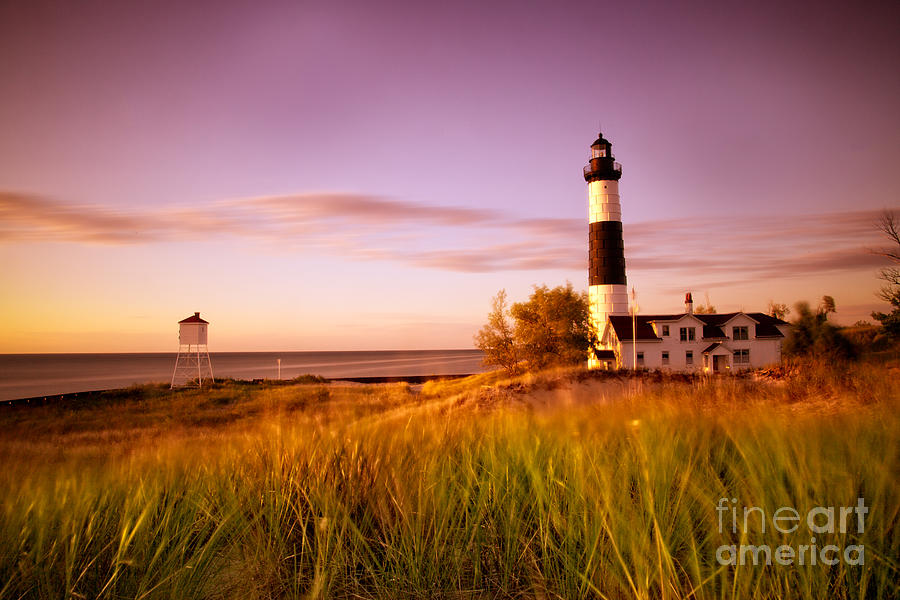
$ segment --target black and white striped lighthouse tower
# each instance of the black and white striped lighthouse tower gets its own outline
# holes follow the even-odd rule
[[[589,164],[583,168],[584,178],[588,184],[589,204],[589,296],[591,319],[601,337],[609,315],[628,315],[628,304],[620,200],[618,186],[622,171],[620,163],[614,161],[610,142],[600,133],[597,140],[591,145],[591,156]],[[589,358],[589,368],[598,368],[603,364],[592,354]]]

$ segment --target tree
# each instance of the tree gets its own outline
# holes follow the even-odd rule
[[[890,313],[873,312],[872,317],[880,322],[888,336],[895,339],[900,339],[900,267],[892,266],[881,269],[879,278],[885,281],[886,285],[881,288],[877,296],[892,305],[893,309]],[[892,211],[885,211],[880,217],[877,227],[888,239],[889,247],[873,251],[877,254],[886,257],[895,264],[900,264],[900,227]]]
[[[872,317],[880,322],[886,334],[893,339],[900,339],[900,290],[897,290],[888,300],[894,309],[889,313],[885,313],[877,311],[872,312]]]
[[[694,313],[699,314],[714,314],[717,312],[715,306],[711,304],[708,292],[705,295],[705,304],[698,305],[694,311]]]
[[[493,307],[488,316],[488,322],[475,337],[475,345],[485,353],[485,364],[500,366],[511,374],[518,372],[524,366],[536,370],[556,365],[575,364],[585,362],[589,349],[596,345],[597,337],[590,320],[589,305],[587,293],[574,291],[571,283],[551,289],[546,286],[536,286],[528,301],[514,304],[507,311],[506,292],[502,289],[493,300]]]
[[[516,321],[515,337],[520,346],[521,355],[527,362],[530,368],[535,370],[557,365],[577,364],[585,361],[589,350],[596,345],[597,337],[590,320],[588,296],[585,292],[576,292],[570,283],[550,289],[545,285],[537,286],[527,302],[514,304],[510,312]]]
[[[829,313],[836,313],[836,305],[833,297],[828,295],[824,295],[819,305],[818,310],[819,313],[825,316],[826,320]]]
[[[793,323],[792,332],[785,342],[783,350],[786,356],[811,356],[823,358],[830,360],[845,360],[855,357],[855,352],[853,346],[841,333],[838,328],[827,321],[827,312],[820,309],[813,311],[807,302],[798,302],[794,308],[794,312],[797,316]]]
[[[786,304],[780,303],[775,303],[774,301],[770,300],[768,304],[767,313],[772,317],[784,320],[790,312],[790,308],[788,308]]]
[[[879,220],[877,227],[888,239],[888,247],[873,251],[877,254],[887,258],[896,264],[900,264],[900,223],[897,222],[896,217],[892,211],[884,211]],[[900,268],[896,267],[885,267],[880,272],[880,278],[887,282],[889,288],[896,286],[900,286]],[[897,291],[891,290],[885,295],[880,296],[886,300]]]
[[[519,353],[514,334],[514,327],[509,319],[510,315],[507,309],[506,290],[500,290],[492,301],[492,309],[488,316],[488,323],[475,335],[475,345],[485,353],[484,364],[488,366],[498,366],[512,374],[518,370],[519,362]]]

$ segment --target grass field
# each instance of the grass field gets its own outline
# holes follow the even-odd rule
[[[832,366],[808,364],[765,379],[596,376],[575,370],[506,379],[495,373],[412,388],[405,384],[366,386],[314,382],[272,386],[227,382],[203,391],[144,387],[108,393],[89,402],[0,409],[0,598],[895,598],[900,596],[900,482],[900,371],[881,365]],[[864,546],[864,564],[720,565],[716,549],[729,544],[809,546],[812,534],[805,523],[794,533],[781,533],[752,514],[746,530],[719,529],[716,507],[722,497],[771,516],[779,507],[793,507],[802,515],[816,506],[855,506],[861,497],[869,508],[864,527],[815,535],[818,548]]]

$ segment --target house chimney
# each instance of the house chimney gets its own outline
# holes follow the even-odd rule
[[[200,315],[200,313],[199,312],[195,312],[194,315],[195,317],[199,317]]]
[[[693,303],[692,296],[691,292],[687,292],[685,298],[685,310],[687,314],[693,314]]]

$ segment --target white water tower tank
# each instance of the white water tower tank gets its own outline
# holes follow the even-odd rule
[[[179,343],[182,345],[207,345],[208,331],[208,322],[200,317],[200,312],[195,312],[193,316],[184,319],[179,322]]]

